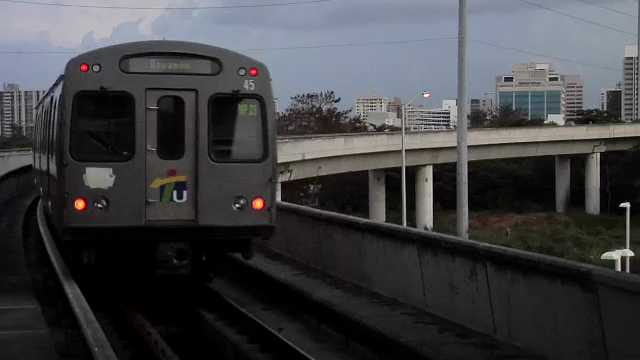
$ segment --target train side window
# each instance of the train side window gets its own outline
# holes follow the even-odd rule
[[[76,161],[99,162],[122,162],[130,160],[134,156],[135,146],[135,112],[134,99],[130,94],[120,91],[81,91],[74,96],[72,108],[70,143],[70,154]]]
[[[265,158],[266,114],[264,102],[255,96],[216,95],[209,100],[209,115],[208,132],[209,154],[213,161],[220,162],[255,162]]]
[[[55,126],[55,122],[57,110],[57,99],[53,97],[51,106],[50,119],[48,128],[47,139],[47,147],[48,149],[47,153],[47,157],[52,157],[53,149],[53,131]]]
[[[185,104],[182,98],[178,96],[162,96],[158,101],[157,130],[157,153],[159,157],[164,160],[177,160],[183,157],[185,150]]]

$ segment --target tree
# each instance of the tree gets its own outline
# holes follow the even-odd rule
[[[483,111],[484,110],[481,110],[477,111],[472,111],[468,117],[469,123],[471,128],[477,128],[484,127],[488,122],[489,121],[487,112]]]
[[[362,132],[367,131],[367,124],[363,122],[359,116],[351,116],[351,109],[343,110],[338,110],[337,106],[341,100],[333,91],[326,91],[322,92],[300,94],[291,98],[291,104],[283,113],[278,114],[278,135],[324,134],[331,133]]]
[[[544,124],[544,119],[533,119],[529,120],[520,110],[514,110],[509,106],[501,106],[498,110],[497,114],[494,118],[487,122],[487,127],[511,127],[534,126],[538,126]]]
[[[577,124],[592,124],[613,123],[617,123],[622,121],[612,114],[608,112],[597,109],[586,109],[588,110],[578,111],[578,119],[574,122]]]
[[[368,125],[376,132],[388,132],[401,131],[401,128],[397,126],[392,125],[384,124],[378,126],[371,124]]]
[[[26,136],[22,135],[22,128],[15,124],[11,124],[12,131],[11,129],[12,136],[8,137],[0,137],[0,149],[6,149],[21,148],[32,147],[32,140]]]

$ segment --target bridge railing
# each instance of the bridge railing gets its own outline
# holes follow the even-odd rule
[[[640,327],[640,278],[566,260],[472,241],[465,241],[451,236],[421,231],[284,203],[279,205],[277,233],[266,245],[274,250],[316,268],[385,295],[426,310],[479,331],[542,353],[554,359],[640,359],[640,347],[634,346]]]

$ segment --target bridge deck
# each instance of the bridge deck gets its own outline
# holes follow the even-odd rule
[[[397,339],[416,356],[432,359],[539,359],[543,358],[513,345],[468,329],[422,310],[376,294],[372,292],[291,262],[271,252],[258,254],[247,264],[288,287],[293,288],[347,318],[347,322],[354,321],[376,330],[381,341],[388,339]]]

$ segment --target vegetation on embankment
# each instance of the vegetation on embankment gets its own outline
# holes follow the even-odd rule
[[[568,215],[555,214],[554,157],[549,157],[471,162],[469,167],[470,231],[471,239],[608,267],[613,265],[598,259],[603,252],[624,247],[625,235],[624,212],[617,206],[621,202],[628,201],[632,202],[632,215],[640,208],[640,165],[640,150],[603,154],[601,166],[601,216],[591,216],[584,214],[584,156],[572,156],[571,187],[571,210]],[[366,172],[361,172],[309,179],[287,183],[283,186],[283,200],[360,217],[368,217],[368,176]],[[434,166],[435,222],[435,231],[455,235],[455,208],[456,196],[455,163]],[[401,224],[400,174],[398,169],[388,169],[386,179],[387,222]],[[407,174],[408,226],[415,226],[414,168],[409,168]],[[636,237],[640,240],[640,218],[633,219],[632,238]],[[640,254],[640,241],[634,249]]]
[[[625,247],[625,218],[623,210],[619,214],[594,216],[585,214],[581,209],[573,209],[568,214],[546,213],[533,213],[523,214],[485,211],[471,214],[470,221],[470,237],[474,240],[544,254],[581,262],[612,268],[613,264],[609,261],[600,260],[600,255],[604,252]],[[435,218],[434,231],[443,233],[454,234],[456,226],[455,217],[455,211],[445,211],[438,214]],[[640,218],[634,217],[632,221],[632,240],[640,235]],[[632,241],[632,246],[640,255],[640,241]]]

